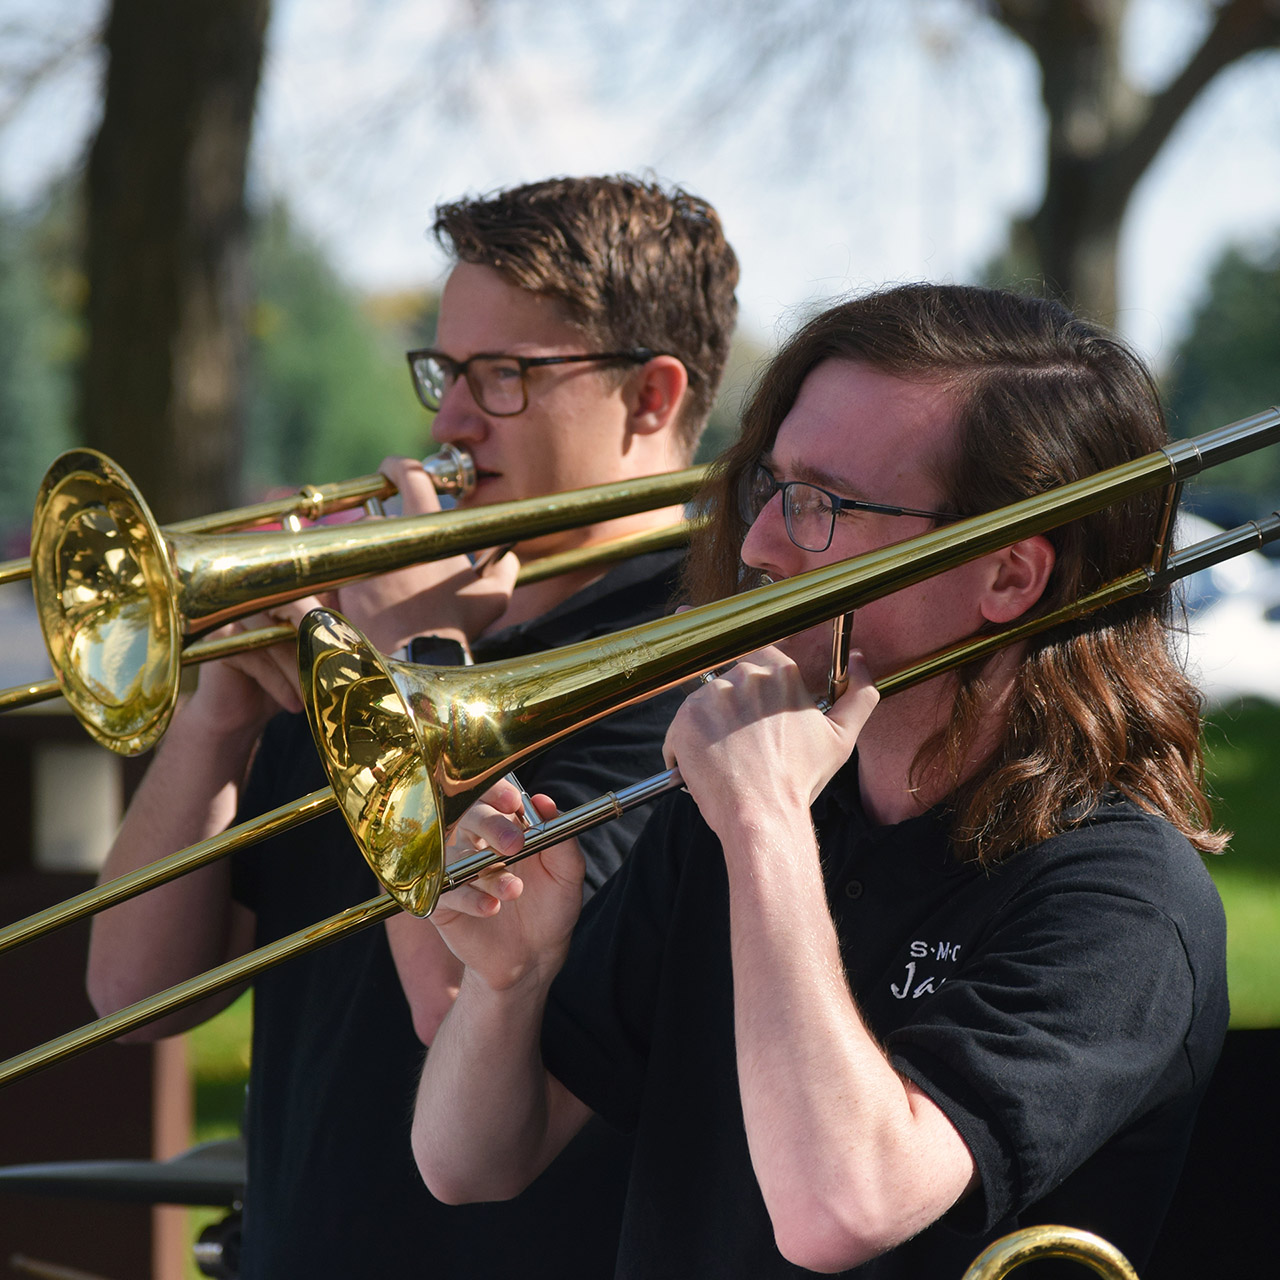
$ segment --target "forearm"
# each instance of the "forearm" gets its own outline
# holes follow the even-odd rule
[[[451,953],[431,922],[401,912],[388,920],[385,926],[392,956],[403,992],[409,1005],[415,1033],[424,1046],[431,1046],[442,1021],[457,997],[463,967]]]
[[[245,950],[251,941],[252,916],[231,902],[229,863],[224,859],[98,914],[93,923],[87,980],[91,1000],[102,1014],[110,1012],[203,971]],[[234,817],[238,794],[257,735],[256,730],[212,736],[202,720],[181,707],[162,746],[134,796],[100,875],[103,882],[137,869],[221,831]],[[212,1011],[209,1004],[179,1014],[140,1032],[140,1038],[155,1038],[195,1024]],[[215,999],[218,1007],[228,1002],[233,993]]]
[[[827,908],[818,855],[806,810],[774,809],[754,822],[748,812],[726,851],[729,865],[737,1056],[744,1115],[753,1164],[783,1254],[800,1265],[822,1271],[847,1269],[906,1239],[940,1216],[961,1195],[972,1177],[972,1161],[955,1131],[934,1104],[897,1074],[863,1022],[843,971],[836,932]]]
[[[459,997],[441,1026],[426,1061],[419,1088],[412,1129],[413,1148],[419,1169],[430,1192],[446,1204],[511,1198],[530,1184],[585,1122],[589,1111],[546,1071],[538,1046],[547,988],[531,989],[519,986],[495,993],[468,973],[463,976]]]

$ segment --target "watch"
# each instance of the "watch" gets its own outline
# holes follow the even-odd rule
[[[455,639],[432,635],[414,637],[405,648],[408,661],[419,664],[446,666],[460,666],[471,665],[472,660],[464,645]]]

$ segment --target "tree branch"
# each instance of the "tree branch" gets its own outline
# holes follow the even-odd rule
[[[1219,8],[1217,18],[1207,37],[1174,80],[1162,91],[1149,97],[1147,110],[1139,127],[1123,142],[1112,148],[1105,160],[1106,176],[1098,187],[1117,208],[1123,207],[1134,187],[1200,92],[1219,72],[1248,53],[1280,43],[1280,0],[1230,0]]]

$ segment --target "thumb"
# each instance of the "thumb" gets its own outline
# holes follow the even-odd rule
[[[843,736],[847,735],[855,741],[879,701],[880,695],[872,680],[863,655],[857,651],[850,651],[848,666],[848,686],[827,713],[827,719],[836,726]]]

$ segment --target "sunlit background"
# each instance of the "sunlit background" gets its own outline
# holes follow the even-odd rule
[[[541,0],[272,0],[248,156],[252,291],[232,490],[242,497],[371,471],[384,453],[425,450],[429,424],[413,396],[400,352],[430,335],[444,264],[428,233],[435,203],[557,173],[634,172],[681,184],[715,203],[742,262],[740,338],[707,452],[732,436],[739,398],[758,361],[810,311],[839,294],[902,280],[990,281],[1042,288],[1045,264],[1029,251],[1025,228],[1045,200],[1051,140],[1137,172],[1119,203],[1114,295],[1075,296],[1082,309],[1122,332],[1155,368],[1178,435],[1203,431],[1280,402],[1280,11],[1267,0],[1116,0],[1090,7],[1115,18],[1120,37],[1114,79],[1051,122],[1041,64],[1062,72],[1068,50],[1027,43],[1028,14],[1072,6],[949,0],[653,0]],[[37,483],[57,451],[94,433],[78,388],[90,335],[85,315],[85,161],[103,115],[105,0],[0,0],[0,556],[22,556]],[[1211,701],[1210,771],[1223,822],[1239,836],[1215,870],[1229,913],[1235,1026],[1280,1025],[1276,938],[1280,929],[1280,867],[1270,837],[1280,729],[1280,582],[1264,557],[1197,584],[1191,651]],[[196,1037],[200,1138],[234,1132],[246,1059],[247,1004]],[[1231,524],[1278,505],[1280,465],[1255,458],[1190,495],[1203,515]],[[0,673],[6,685],[47,673],[26,593],[0,588]],[[1201,79],[1187,70],[1214,60],[1219,19],[1230,10],[1246,33]],[[1147,111],[1169,117],[1141,159],[1123,151]],[[1111,170],[1093,174],[1105,205]],[[108,452],[131,448],[125,431]]]

